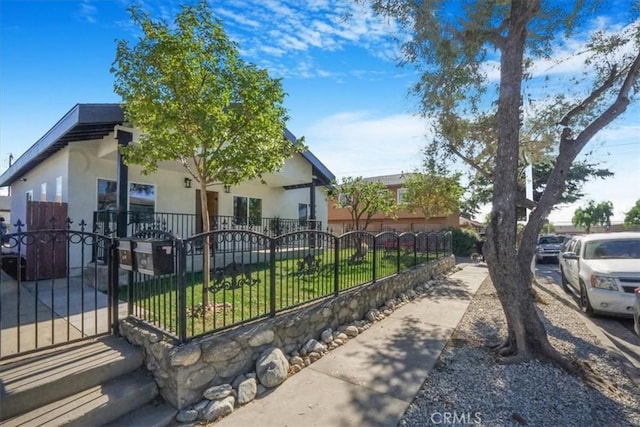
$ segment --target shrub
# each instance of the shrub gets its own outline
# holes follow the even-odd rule
[[[476,244],[480,239],[478,234],[472,230],[455,227],[450,227],[445,230],[452,232],[452,250],[454,255],[467,257],[476,251]]]

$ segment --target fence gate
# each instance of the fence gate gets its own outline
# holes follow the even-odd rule
[[[67,262],[66,239],[48,238],[44,239],[36,238],[33,244],[26,245],[26,280],[33,280],[64,277],[67,269]],[[27,202],[27,231],[43,231],[55,228],[62,229],[66,228],[67,210],[67,203],[42,202]]]
[[[62,215],[66,209],[59,206],[49,209],[54,204],[34,203],[29,210],[29,230],[23,230],[22,222],[18,221],[13,232],[4,236],[0,254],[0,360],[6,359],[29,352],[116,332],[118,317],[127,315],[127,302],[119,301],[114,279],[117,265],[112,261],[114,249],[113,238],[85,230],[87,226],[82,220],[77,229],[71,229],[66,221],[49,223],[48,229],[42,225],[43,218],[48,218],[51,213]],[[105,263],[91,262],[91,256],[97,246],[108,248]]]

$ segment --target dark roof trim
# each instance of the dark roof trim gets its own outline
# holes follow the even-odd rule
[[[77,104],[62,117],[52,128],[11,165],[0,177],[0,186],[7,186],[18,180],[51,155],[66,146],[69,142],[102,138],[110,133],[116,124],[122,124],[124,119],[122,110],[118,104]]]
[[[124,114],[119,104],[77,104],[68,112],[42,137],[21,156],[0,177],[0,187],[7,186],[20,179],[27,173],[51,155],[66,146],[69,142],[99,139],[109,134],[115,126],[124,123]],[[312,165],[312,175],[316,177],[317,184],[328,186],[336,178],[326,166],[308,150],[300,154]],[[284,133],[286,139],[293,143],[297,143],[297,139],[286,127]]]

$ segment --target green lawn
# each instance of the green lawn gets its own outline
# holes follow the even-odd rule
[[[263,262],[242,265],[234,271],[229,269],[212,274],[209,292],[209,306],[203,310],[203,281],[201,272],[186,274],[187,336],[193,336],[268,315],[271,311],[271,285],[269,263]],[[334,251],[327,250],[316,255],[313,259],[297,258],[282,259],[275,262],[275,310],[278,311],[336,293]],[[157,278],[136,274],[133,288],[135,304],[134,314],[174,334],[178,334],[178,284],[176,275]],[[354,258],[353,249],[345,249],[339,252],[338,282],[340,291],[373,281],[373,252],[369,251],[364,259]],[[376,261],[376,280],[397,273],[398,257],[396,251],[386,255],[378,250]],[[401,253],[399,259],[401,271],[414,265],[414,253]],[[417,263],[427,262],[427,254],[418,254]],[[128,298],[128,287],[120,289],[121,298]],[[430,253],[429,260],[437,259],[435,253]]]

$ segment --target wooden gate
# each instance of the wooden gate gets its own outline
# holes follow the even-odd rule
[[[40,231],[41,233],[30,234],[35,238],[28,240],[26,248],[26,281],[65,277],[67,273],[67,238],[59,238],[51,231],[53,226],[57,230],[66,229],[67,203],[41,202],[27,202],[26,219],[27,232],[35,232]]]

